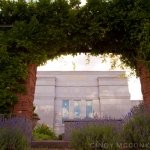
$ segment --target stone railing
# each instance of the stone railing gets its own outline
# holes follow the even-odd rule
[[[105,124],[107,125],[111,125],[116,126],[117,131],[118,130],[121,130],[122,128],[122,119],[89,119],[91,120],[87,119],[89,120],[85,119],[81,119],[83,120],[65,120],[64,123],[65,121],[64,131],[64,135],[63,140],[65,141],[69,141],[71,134],[71,133],[73,129],[86,126],[90,124],[91,125],[98,125],[100,126]]]

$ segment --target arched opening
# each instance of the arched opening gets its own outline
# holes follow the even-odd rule
[[[47,62],[47,65],[38,67],[37,72],[37,83],[35,93],[34,105],[36,106],[36,112],[41,119],[38,123],[45,123],[49,126],[53,128],[58,134],[64,133],[64,120],[66,119],[71,121],[80,119],[84,119],[86,117],[92,117],[97,116],[98,118],[102,118],[106,116],[106,115],[112,118],[119,119],[126,115],[130,110],[130,108],[134,106],[139,104],[141,97],[136,98],[133,96],[137,96],[136,86],[134,86],[134,94],[130,96],[128,88],[128,82],[126,77],[125,79],[125,71],[118,68],[110,70],[111,66],[109,60],[105,63],[102,63],[102,58],[98,57],[90,56],[90,62],[85,60],[89,57],[82,53],[74,57],[70,56],[63,56],[57,60]],[[131,99],[137,99],[132,101]]]

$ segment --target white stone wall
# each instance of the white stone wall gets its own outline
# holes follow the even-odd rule
[[[125,78],[120,78],[120,74],[121,75],[126,73],[123,71],[37,71],[37,78],[34,103],[36,106],[36,111],[39,115],[41,119],[39,122],[41,123],[45,123],[51,127],[59,134],[64,133],[64,126],[62,123],[62,100],[69,100],[69,119],[74,119],[74,100],[81,100],[81,119],[85,118],[86,114],[86,109],[85,100],[93,100],[93,111],[95,115],[96,113],[99,117],[108,116],[114,117],[116,118],[120,118],[124,115],[130,110],[131,106],[137,104],[138,102],[131,103],[130,96],[128,88],[127,79]]]
[[[52,77],[54,78],[45,77],[44,75],[40,76],[39,77],[37,73],[37,79],[35,91],[35,95],[34,104],[36,107],[35,113],[36,112],[37,112],[41,120],[40,119],[39,123],[45,123],[51,127],[53,128],[54,124],[54,104],[55,94],[55,90],[56,78]]]
[[[113,118],[117,118],[117,119],[121,118],[130,110],[131,106],[130,100],[130,96],[128,88],[127,79],[125,78],[121,78],[117,76],[115,77],[112,73],[112,77],[111,75],[108,77],[100,77],[98,78],[99,86],[99,96],[101,104],[101,117],[105,116],[109,116]]]

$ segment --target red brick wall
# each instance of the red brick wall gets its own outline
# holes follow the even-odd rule
[[[18,98],[18,102],[14,107],[14,112],[16,116],[19,116],[27,118],[31,120],[32,120],[33,108],[33,104],[35,89],[36,82],[36,78],[37,66],[33,64],[28,67],[30,71],[28,74],[27,79],[27,81],[25,85],[27,89],[27,93],[26,94],[20,93],[17,94]]]
[[[141,62],[137,61],[137,66],[140,79],[141,85],[141,89],[143,96],[144,103],[146,107],[149,107],[150,105],[150,73],[149,73],[147,68],[142,65]]]

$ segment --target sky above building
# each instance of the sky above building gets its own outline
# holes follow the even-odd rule
[[[56,59],[52,61],[47,61],[47,63],[43,66],[38,67],[37,71],[112,71],[111,67],[110,63],[110,59],[107,59],[107,62],[103,63],[102,62],[103,59],[98,56],[99,57],[94,56],[90,56],[90,62],[91,63],[87,64],[87,57],[86,55],[82,53],[83,54],[78,55],[74,57],[70,55],[66,56],[63,56],[56,60]],[[140,81],[134,76],[129,76],[128,78],[128,82],[125,84],[128,84],[130,95],[131,93],[131,100],[138,100],[142,99],[141,88]],[[114,71],[121,71],[120,67],[113,70]],[[128,75],[130,70],[125,70],[127,75]]]

